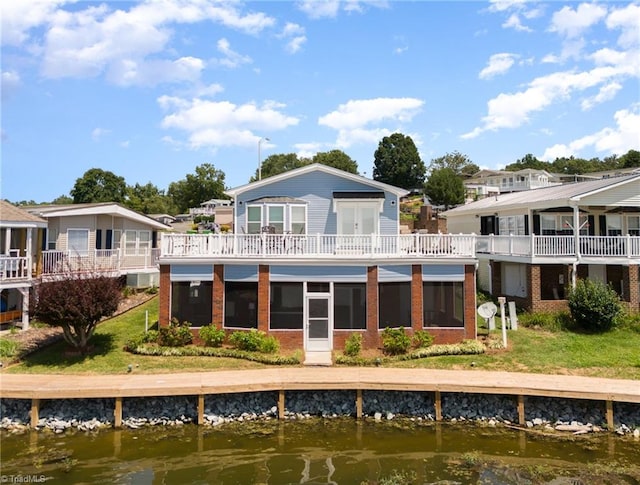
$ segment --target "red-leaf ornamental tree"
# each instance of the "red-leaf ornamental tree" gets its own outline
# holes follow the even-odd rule
[[[116,278],[101,276],[93,276],[68,275],[63,279],[43,283],[38,286],[34,312],[34,317],[48,325],[62,327],[65,342],[77,349],[82,355],[86,355],[88,351],[88,342],[94,333],[97,325],[102,318],[112,315],[117,310],[118,304],[122,297],[120,284]]]

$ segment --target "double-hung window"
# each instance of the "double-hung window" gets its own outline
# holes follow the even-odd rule
[[[275,228],[275,234],[282,234],[284,231],[284,213],[285,213],[283,205],[266,205],[267,213],[267,225]]]
[[[125,255],[145,255],[151,246],[151,236],[150,231],[145,231],[127,230],[124,232],[125,238]]]
[[[633,216],[628,216],[627,218],[628,230],[628,234],[634,236],[640,236],[640,216],[635,215]]]
[[[87,256],[89,247],[89,229],[67,229],[67,246],[70,254],[80,256]]]
[[[256,234],[260,233],[262,225],[262,205],[254,205],[250,206],[247,206],[247,233],[252,234]]]
[[[290,222],[291,232],[294,234],[306,234],[306,207],[303,205],[290,205]]]

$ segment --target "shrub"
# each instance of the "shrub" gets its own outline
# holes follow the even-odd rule
[[[362,334],[358,333],[352,333],[347,339],[345,343],[344,355],[351,357],[355,357],[359,355],[362,349]]]
[[[640,313],[636,313],[628,311],[624,311],[620,318],[619,327],[638,333],[640,333]]]
[[[604,332],[609,330],[614,327],[622,313],[622,306],[618,295],[611,287],[602,283],[586,279],[577,281],[575,288],[570,291],[568,299],[568,304],[572,318],[577,328],[583,330],[593,332]]]
[[[249,331],[237,331],[232,333],[229,338],[231,345],[240,350],[255,352],[274,353],[279,350],[279,343],[276,338],[272,336],[267,336],[264,332],[252,329]]]
[[[159,332],[156,330],[151,330],[142,333],[126,341],[124,346],[125,350],[130,351],[135,351],[135,349],[145,344],[150,343],[157,343],[159,336]]]
[[[518,316],[519,323],[524,327],[533,328],[537,328],[553,332],[560,331],[571,327],[570,319],[570,315],[566,312],[549,313],[543,312],[539,312],[531,313],[527,312]]]
[[[382,337],[383,352],[387,355],[397,355],[406,353],[411,345],[411,339],[406,333],[404,327],[392,328],[387,327],[383,330]]]
[[[193,335],[189,327],[189,322],[180,322],[174,318],[167,327],[162,327],[159,329],[158,344],[162,346],[177,347],[188,345],[193,342]]]
[[[199,332],[199,336],[204,342],[206,346],[213,347],[218,347],[222,346],[225,338],[225,334],[224,330],[218,328],[211,324],[207,326],[201,328]]]
[[[414,348],[426,348],[432,345],[434,340],[434,336],[428,332],[423,330],[419,330],[414,333],[412,340]]]
[[[145,290],[145,293],[149,295],[154,295],[158,293],[159,291],[158,287],[154,285]]]
[[[13,357],[18,353],[19,347],[18,343],[16,341],[5,339],[0,339],[0,357],[2,358]]]

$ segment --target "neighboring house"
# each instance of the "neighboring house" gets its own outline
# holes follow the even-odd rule
[[[354,332],[362,333],[364,346],[370,348],[380,347],[380,332],[386,327],[405,327],[411,331],[426,329],[435,335],[437,342],[454,342],[476,337],[474,237],[439,234],[399,234],[399,198],[407,194],[405,190],[320,164],[313,164],[226,191],[234,200],[234,234],[162,234],[160,258],[160,325],[167,325],[172,318],[190,323],[194,329],[211,323],[226,330],[257,329],[277,337],[284,347],[326,352],[343,347],[347,337]]]
[[[177,221],[176,217],[173,216],[169,214],[145,214],[149,217],[167,226],[170,226]]]
[[[485,169],[478,172],[471,178],[464,180],[465,186],[490,186],[494,191],[497,187],[500,193],[507,193],[547,187],[557,185],[562,183],[551,174],[543,170],[529,169],[523,169],[518,171],[490,170]]]
[[[566,308],[566,294],[577,278],[588,278],[610,284],[632,309],[640,310],[640,174],[635,174],[500,195],[455,208],[444,213],[450,233],[478,233],[476,255],[479,261],[478,275],[479,287],[494,294],[510,296],[534,312]]]
[[[23,329],[28,328],[29,320],[28,308],[29,300],[29,291],[33,284],[38,265],[40,250],[44,236],[47,221],[29,213],[5,201],[0,200],[0,323],[15,321],[21,321]]]
[[[228,199],[211,199],[202,203],[201,203],[199,208],[190,208],[189,212],[192,218],[199,215],[211,216],[215,215],[217,208],[225,207],[229,207],[232,205],[232,201]]]
[[[47,220],[46,238],[42,241],[42,262],[40,272],[43,278],[49,278],[72,272],[92,272],[126,277],[128,286],[143,287],[158,285],[157,246],[159,231],[170,230],[170,227],[149,217],[115,203],[90,203],[84,204],[28,206],[23,208],[31,213]]]

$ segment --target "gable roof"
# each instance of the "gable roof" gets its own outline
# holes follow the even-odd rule
[[[152,218],[133,210],[127,208],[117,203],[107,203],[66,204],[60,205],[24,206],[25,210],[44,218],[57,217],[67,217],[83,215],[108,215],[121,217],[145,224],[160,230],[171,229],[170,226],[161,223]]]
[[[27,211],[4,200],[0,200],[0,227],[47,227],[47,220],[32,214]]]
[[[640,175],[629,175],[621,177],[615,177],[547,187],[517,192],[501,194],[493,196],[446,211],[442,215],[459,215],[471,213],[481,213],[489,210],[494,211],[498,209],[516,209],[526,207],[534,209],[541,209],[573,205],[585,197],[629,183],[638,185],[638,193],[640,193]]]
[[[249,190],[261,187],[283,180],[318,171],[326,173],[371,186],[381,190],[388,191],[400,197],[407,195],[410,192],[404,189],[380,182],[355,174],[322,164],[314,163],[257,181],[227,190],[225,193],[233,198]]]

